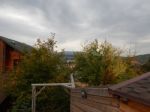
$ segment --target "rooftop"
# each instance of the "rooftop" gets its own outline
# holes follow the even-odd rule
[[[31,51],[33,48],[33,47],[24,43],[19,42],[15,40],[9,39],[5,37],[0,36],[0,40],[1,40],[8,44],[9,46],[22,53],[27,51]]]
[[[119,95],[118,96],[126,98],[137,102],[142,103],[146,105],[150,106],[150,72],[143,74],[142,75],[132,79],[126,81],[115,85],[110,87],[109,88],[110,92],[115,95]]]

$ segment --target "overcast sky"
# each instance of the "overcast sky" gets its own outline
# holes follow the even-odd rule
[[[52,32],[56,33],[56,38],[55,38],[58,42],[59,49],[63,49],[68,50],[78,51],[82,49],[81,45],[86,42],[91,41],[97,38],[98,40],[102,41],[106,40],[110,42],[114,45],[118,47],[125,48],[129,47],[136,50],[137,54],[141,54],[150,53],[150,0],[0,0],[0,35],[26,43],[32,45],[35,43],[37,38],[46,39],[50,34]]]

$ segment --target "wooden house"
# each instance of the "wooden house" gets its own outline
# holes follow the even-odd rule
[[[32,47],[24,43],[23,43],[10,39],[0,36],[0,72],[4,72],[13,70],[13,69],[19,62],[20,61],[23,54],[24,53],[28,51],[31,51]]]
[[[32,50],[32,47],[26,44],[10,39],[9,39],[5,37],[0,36],[0,73],[1,77],[0,77],[1,79],[2,77],[1,81],[5,80],[3,78],[8,78],[6,77],[7,72],[9,72],[13,70],[21,60],[21,59],[24,54],[24,53],[29,52]],[[0,87],[0,112],[6,112],[7,107],[9,103],[8,102],[8,98],[2,89],[1,86]],[[4,83],[0,82],[0,85],[3,84]]]

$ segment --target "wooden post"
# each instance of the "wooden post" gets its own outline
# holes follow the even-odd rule
[[[75,84],[73,76],[73,74],[70,75],[71,84],[72,88],[75,88]]]
[[[32,112],[36,112],[36,87],[34,86],[32,86]]]

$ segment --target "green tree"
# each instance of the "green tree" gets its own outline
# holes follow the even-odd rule
[[[123,58],[126,64],[126,68],[125,72],[119,75],[116,80],[117,83],[120,82],[133,78],[143,73],[142,68],[140,64],[136,58],[135,55],[130,55],[132,54],[128,55],[128,56]]]
[[[9,83],[7,87],[9,94],[12,96],[14,104],[12,108],[12,112],[21,112],[25,111],[26,112],[30,112],[31,110],[31,84],[34,83],[41,83],[62,82],[68,82],[68,78],[69,72],[68,68],[65,63],[65,59],[63,53],[58,53],[55,49],[56,45],[56,41],[54,41],[54,38],[50,38],[46,41],[41,41],[38,39],[37,43],[34,48],[30,53],[26,53],[23,57],[21,62],[17,68],[13,72],[11,75],[11,78],[9,78]],[[37,99],[37,110],[41,112],[50,112],[48,111],[57,112],[69,112],[69,97],[64,89],[60,88],[56,88],[50,87],[52,88],[48,88],[39,95]],[[37,90],[39,89],[38,87]]]
[[[126,64],[122,58],[121,55],[121,50],[114,47],[109,43],[106,41],[102,43],[100,43],[96,40],[88,44],[83,47],[83,52],[77,53],[75,57],[75,60],[76,68],[75,68],[78,80],[82,82],[88,83],[90,85],[103,85],[115,83],[118,76],[122,74],[126,71]]]

